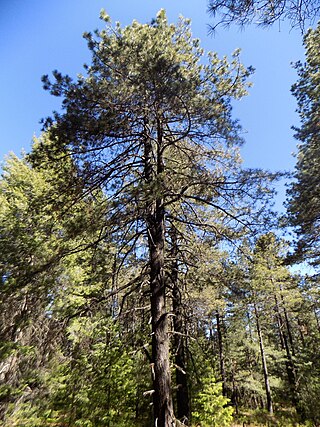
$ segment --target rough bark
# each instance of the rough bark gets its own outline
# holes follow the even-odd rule
[[[175,426],[171,388],[171,380],[169,354],[168,318],[166,308],[166,291],[164,273],[164,263],[165,231],[164,227],[165,215],[163,200],[161,194],[155,196],[151,195],[149,200],[147,200],[147,226],[150,266],[150,291],[152,326],[152,376],[154,393],[153,394],[154,425],[157,427],[168,427]],[[159,176],[163,171],[163,164],[161,156],[161,135],[158,131],[158,140],[157,147],[153,147],[151,139],[147,138],[145,142],[145,178],[147,183],[152,184],[155,177]]]

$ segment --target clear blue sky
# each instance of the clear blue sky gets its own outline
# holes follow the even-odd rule
[[[165,8],[171,21],[176,21],[179,14],[192,19],[193,36],[200,38],[205,49],[216,51],[221,55],[228,55],[236,48],[242,48],[242,62],[255,68],[256,72],[252,79],[254,86],[250,91],[250,95],[236,104],[234,110],[234,117],[238,117],[245,131],[246,144],[242,151],[245,166],[266,168],[273,171],[293,168],[295,161],[291,154],[295,149],[296,144],[290,126],[298,124],[295,99],[290,95],[290,87],[296,79],[296,74],[289,63],[302,59],[304,54],[301,35],[298,30],[289,30],[285,23],[267,30],[251,27],[241,31],[235,26],[228,30],[220,28],[214,37],[208,34],[208,25],[212,19],[206,12],[207,6],[206,0],[126,0],[119,1],[95,0],[59,0],[51,1],[29,0],[0,0],[0,55],[2,62],[0,69],[0,91],[1,95],[0,112],[0,160],[10,151],[20,154],[21,149],[29,150],[33,134],[39,135],[41,127],[39,123],[41,118],[49,115],[55,109],[59,108],[60,100],[53,97],[43,90],[40,79],[43,74],[49,74],[55,69],[72,76],[83,71],[82,64],[90,62],[90,55],[82,35],[84,31],[91,31],[104,25],[99,19],[99,12],[102,7],[111,15],[113,21],[119,21],[123,24],[129,24],[134,19],[144,22],[149,22],[160,8]]]

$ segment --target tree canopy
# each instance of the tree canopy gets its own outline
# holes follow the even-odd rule
[[[303,257],[312,258],[317,262],[319,257],[319,219],[320,211],[319,202],[320,198],[319,187],[319,102],[320,86],[318,74],[320,59],[319,54],[320,28],[319,26],[314,30],[309,30],[304,39],[304,43],[306,50],[306,63],[300,62],[296,64],[299,80],[292,88],[292,92],[297,100],[299,117],[300,115],[301,124],[300,128],[296,128],[296,137],[299,142],[296,167],[294,175],[294,181],[291,185],[288,191],[288,206],[289,220],[292,225],[296,227],[299,239],[297,250],[297,254]]]

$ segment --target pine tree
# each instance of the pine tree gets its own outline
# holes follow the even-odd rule
[[[295,65],[299,76],[299,80],[292,88],[292,92],[296,98],[298,103],[298,111],[301,120],[301,124],[300,128],[296,129],[296,138],[299,140],[296,168],[294,176],[295,180],[290,186],[288,193],[288,203],[287,201],[289,221],[296,229],[299,240],[297,246],[296,255],[300,258],[312,259],[317,265],[319,256],[319,202],[320,198],[319,189],[319,107],[318,103],[320,90],[320,84],[318,74],[320,61],[319,50],[320,29],[319,25],[315,30],[309,30],[304,39],[304,43],[306,51],[306,64],[300,62]]]
[[[54,71],[55,82],[51,83],[47,76],[43,79],[45,88],[55,95],[63,97],[64,112],[45,122],[51,139],[51,145],[37,147],[30,156],[34,165],[40,165],[43,156],[57,163],[70,155],[88,192],[100,187],[110,202],[105,214],[106,226],[113,237],[121,235],[122,246],[128,248],[125,260],[135,247],[135,242],[140,241],[140,250],[149,253],[146,268],[149,274],[152,327],[152,366],[154,419],[159,427],[174,425],[169,358],[167,287],[165,277],[166,219],[187,224],[192,228],[220,232],[233,222],[235,229],[243,226],[248,214],[247,205],[237,209],[233,195],[238,199],[247,194],[246,187],[255,180],[250,174],[234,176],[239,167],[236,145],[242,142],[238,135],[239,126],[231,118],[230,98],[239,98],[246,93],[244,81],[250,73],[239,64],[237,52],[230,65],[225,58],[220,61],[215,54],[209,53],[205,64],[200,63],[203,53],[198,40],[192,39],[188,20],[181,19],[177,25],[168,25],[164,10],[160,12],[151,24],[143,25],[136,22],[124,28],[117,24],[113,29],[106,14],[102,13],[107,29],[85,36],[92,53],[92,65],[86,68],[87,76],[74,81]],[[221,230],[206,214],[207,222],[202,222],[200,213],[206,207],[217,213],[212,218],[220,218]],[[257,181],[262,175],[256,173]]]

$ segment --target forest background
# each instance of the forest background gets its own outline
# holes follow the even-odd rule
[[[69,157],[60,142],[70,133],[70,150],[77,132],[72,114],[62,117],[56,129],[47,121],[46,134],[35,142],[31,155],[21,162],[14,157],[3,163],[4,173],[1,183],[2,291],[1,370],[1,415],[4,425],[76,425],[91,426],[150,425],[152,417],[141,397],[153,396],[153,419],[160,426],[174,425],[173,409],[181,422],[220,426],[231,424],[232,412],[239,422],[252,420],[287,426],[291,423],[319,423],[319,411],[314,405],[319,396],[318,367],[315,350],[319,337],[318,276],[308,277],[306,264],[298,275],[288,268],[295,258],[288,256],[289,245],[271,232],[280,233],[268,211],[254,215],[269,194],[268,185],[276,176],[259,171],[236,175],[236,155],[227,145],[218,157],[226,169],[224,179],[235,176],[234,188],[217,184],[222,193],[208,195],[203,183],[222,171],[207,171],[197,184],[197,194],[185,189],[179,195],[173,181],[163,182],[163,167],[179,175],[185,166],[193,180],[211,164],[209,151],[194,152],[196,166],[182,154],[189,145],[173,148],[181,151],[177,169],[159,154],[157,170],[147,155],[154,149],[145,142],[145,182],[136,196],[137,211],[131,211],[137,226],[135,235],[129,219],[133,193],[127,193],[121,162],[115,163],[119,174],[115,179],[99,175],[99,157],[81,157],[93,142],[90,136],[71,161],[58,168],[54,160]],[[224,94],[222,66],[215,71],[221,80],[216,102],[226,97],[242,98],[245,76],[255,84],[244,99],[232,101],[232,118],[239,118],[246,144],[241,150],[244,167],[265,169],[272,172],[292,170],[295,160],[291,155],[296,143],[289,128],[299,121],[290,88],[298,78],[290,63],[303,59],[302,33],[284,20],[265,30],[250,26],[241,31],[236,26],[210,33],[207,23],[212,24],[213,17],[206,13],[206,4],[153,2],[151,6],[136,2],[121,6],[82,2],[57,2],[49,7],[37,1],[22,5],[4,1],[1,6],[1,54],[6,60],[0,74],[3,96],[1,111],[1,155],[24,148],[28,153],[31,147],[30,134],[40,135],[39,118],[49,116],[54,109],[60,111],[60,102],[42,91],[38,77],[55,69],[74,76],[81,71],[81,64],[90,62],[85,43],[79,35],[84,31],[102,27],[96,13],[104,6],[113,20],[127,26],[134,19],[150,23],[160,8],[166,8],[169,22],[176,22],[178,14],[191,18],[193,37],[199,37],[203,48],[228,56],[238,47],[242,48],[241,63],[256,68],[254,76],[239,67],[238,82]],[[46,77],[43,85],[54,94],[63,93],[71,107],[74,92],[68,80],[55,73],[57,84],[52,86]],[[227,117],[217,117],[215,132],[231,144],[238,140]],[[281,211],[288,175],[273,183],[279,192],[275,208]],[[152,352],[148,346],[148,298],[151,294]],[[179,210],[161,211],[162,203],[173,204],[186,197]],[[168,138],[167,129],[159,127],[156,133],[160,147],[163,135],[170,140],[178,128]],[[114,212],[129,226],[122,237]],[[150,27],[163,28],[164,17],[159,15]],[[149,390],[147,368],[150,363],[154,390]],[[87,111],[85,96],[78,99],[81,114]],[[257,202],[252,208],[241,204],[249,201],[242,194]],[[105,198],[111,190],[116,195],[111,204]],[[266,217],[267,221],[260,231],[257,223]],[[170,370],[176,372],[171,389]],[[150,290],[145,288],[150,268]],[[171,365],[163,368],[162,362],[167,363],[170,352]],[[247,234],[242,227],[255,231],[256,235]],[[63,205],[75,207],[65,214]],[[154,192],[150,207],[148,191]],[[170,197],[162,188],[170,186]],[[91,49],[96,47],[87,34]],[[89,132],[96,132],[89,122]]]

